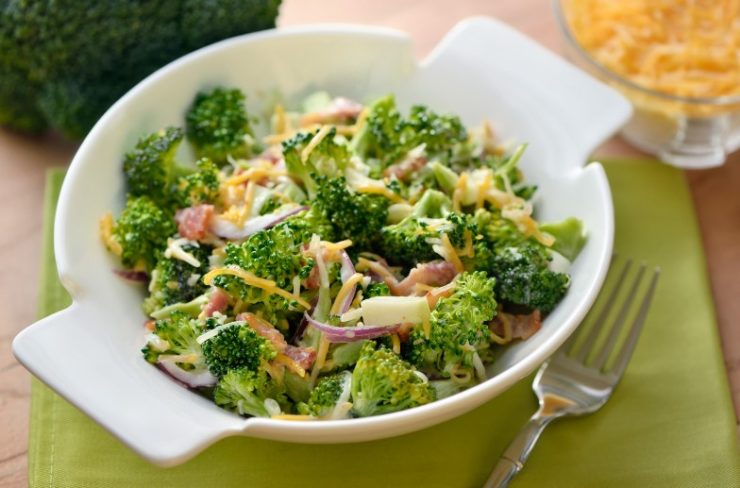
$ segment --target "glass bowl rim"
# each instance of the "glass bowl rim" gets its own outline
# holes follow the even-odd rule
[[[740,95],[732,96],[708,97],[690,97],[672,94],[650,88],[635,82],[611,70],[597,60],[578,42],[568,24],[563,7],[563,0],[552,0],[556,21],[562,36],[568,45],[576,50],[579,56],[600,73],[610,79],[638,92],[670,101],[693,105],[729,106],[740,104]]]

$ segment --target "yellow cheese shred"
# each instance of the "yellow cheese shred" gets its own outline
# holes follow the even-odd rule
[[[461,212],[461,201],[465,191],[466,191],[468,179],[468,172],[462,172],[459,177],[454,191],[452,201],[453,209],[457,212]]]
[[[441,238],[442,245],[445,250],[447,255],[446,258],[453,266],[458,273],[461,273],[465,270],[462,262],[459,257],[457,252],[451,242],[447,234],[443,234]]]
[[[312,368],[311,373],[310,379],[312,384],[314,384],[321,370],[325,364],[330,344],[328,340],[325,338],[323,333],[321,333],[321,337],[316,359]]]
[[[279,415],[274,415],[270,418],[279,420],[298,421],[314,420],[318,420],[318,419],[309,415],[291,414],[277,414]]]
[[[300,366],[297,362],[288,356],[282,353],[280,353],[276,356],[275,361],[285,366],[292,371],[297,374],[302,378],[304,378],[306,374],[305,369]]]
[[[301,160],[304,164],[308,159],[310,154],[323,140],[330,132],[334,126],[328,125],[324,125],[313,137],[306,147],[302,150],[301,155]]]
[[[363,275],[359,273],[355,273],[345,282],[343,284],[335,299],[335,300],[330,310],[330,314],[335,315],[339,315],[341,307],[348,294],[352,291],[353,287],[357,284],[363,279]]]
[[[394,192],[388,188],[384,186],[374,185],[361,185],[354,188],[357,192],[361,193],[372,194],[378,194],[383,196],[390,200],[394,203],[405,203],[405,200],[399,195]]]
[[[113,235],[114,221],[112,213],[108,212],[99,220],[99,232],[102,240],[108,249],[114,254],[121,257],[123,251],[122,247]]]
[[[212,285],[214,278],[220,275],[226,275],[235,276],[251,286],[262,289],[269,294],[275,294],[284,298],[290,301],[295,301],[304,308],[310,309],[310,304],[300,297],[296,297],[291,293],[276,286],[275,281],[259,278],[250,272],[233,265],[214,269],[208,272],[203,278],[203,282],[208,286]]]
[[[610,0],[567,0],[563,6],[567,21],[578,43],[600,63],[609,69],[645,87],[674,95],[690,97],[740,96],[740,3],[736,0],[673,0],[669,1],[639,0],[620,1]]]
[[[228,179],[225,183],[230,186],[239,185],[251,180],[256,180],[258,181],[267,178],[287,175],[287,172],[283,170],[277,170],[264,167],[254,167]]]

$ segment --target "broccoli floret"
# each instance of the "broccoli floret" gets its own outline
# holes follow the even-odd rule
[[[292,218],[274,227],[254,234],[241,244],[229,243],[225,249],[226,254],[225,265],[235,265],[254,274],[260,278],[273,280],[280,289],[292,289],[295,276],[302,280],[307,278],[315,263],[301,252],[301,246],[311,238],[310,222]],[[264,319],[286,332],[291,318],[304,311],[295,301],[275,294],[267,294],[260,288],[254,287],[233,276],[221,275],[215,278],[214,284],[240,300],[255,313],[260,313]]]
[[[186,172],[175,164],[175,154],[183,138],[183,133],[181,129],[172,127],[163,130],[141,138],[137,143],[134,149],[125,155],[123,163],[123,170],[126,177],[129,194],[136,196],[147,196],[161,206],[167,207],[171,204],[173,191],[179,177]]]
[[[274,27],[280,0],[222,0],[217,2],[200,0],[131,2],[127,0],[59,2],[35,2],[8,0],[0,8],[0,123],[19,130],[39,131],[50,125],[72,138],[82,138],[109,106],[138,82],[158,68],[187,53],[216,41],[252,31]]]
[[[178,303],[184,304],[205,293],[208,287],[202,283],[201,277],[208,271],[210,254],[212,250],[212,246],[187,244],[181,247],[186,252],[191,254],[201,264],[198,268],[179,259],[171,258],[161,258],[152,272],[149,288],[150,296],[144,301],[143,308],[146,313],[150,314],[166,306]]]
[[[474,244],[474,258],[464,258],[463,261],[467,269],[485,270],[496,279],[496,296],[501,301],[547,312],[552,310],[567,292],[570,280],[569,275],[550,270],[548,266],[552,258],[549,249],[531,237],[527,237],[519,231],[514,223],[502,217],[499,211],[491,212],[480,210],[473,217],[482,238]]]
[[[296,215],[286,220],[285,224],[295,235],[294,242],[307,243],[315,233],[326,241],[336,241],[334,228],[324,213],[315,206],[307,211]]]
[[[302,403],[298,404],[298,411],[302,414],[321,418],[331,416],[343,396],[349,401],[349,397],[352,375],[350,372],[345,370],[339,373],[321,378],[311,393],[307,403]]]
[[[384,256],[393,263],[411,267],[417,263],[432,260],[440,256],[433,249],[434,243],[439,241],[443,233],[447,234],[452,244],[456,247],[464,247],[466,239],[466,232],[470,232],[472,238],[477,232],[475,223],[470,215],[451,212],[451,203],[447,196],[437,190],[428,190],[420,200],[414,206],[410,214],[399,223],[386,226],[381,230],[381,246]]]
[[[193,146],[198,157],[205,157],[209,158],[218,165],[226,164],[229,156],[235,159],[245,158],[253,155],[252,147],[253,133],[244,103],[246,96],[238,89],[230,89],[219,87],[209,92],[199,92],[186,115],[186,127],[188,140]]]
[[[225,375],[229,370],[241,368],[253,371],[257,371],[261,361],[268,361],[274,359],[277,353],[271,343],[263,337],[259,335],[244,322],[233,322],[222,327],[215,335],[203,342],[202,348],[205,361],[211,373],[219,377]]]
[[[194,355],[196,360],[186,363],[191,369],[203,365],[202,350],[196,340],[203,330],[203,323],[186,314],[179,312],[173,312],[168,318],[156,321],[153,333],[158,337],[160,341],[149,340],[142,350],[145,359],[151,363],[156,363],[158,358],[162,354],[187,356]]]
[[[559,222],[542,224],[539,227],[541,231],[549,234],[555,237],[555,242],[551,248],[560,254],[570,261],[574,261],[587,241],[582,222],[578,218],[571,217]]]
[[[198,171],[180,178],[177,185],[176,199],[178,206],[182,208],[204,204],[214,203],[219,197],[219,171],[216,165],[208,158],[201,158],[196,164]]]
[[[382,282],[378,282],[376,283],[370,283],[364,291],[364,298],[371,298],[377,296],[387,296],[391,295],[390,289],[386,283]]]
[[[351,239],[353,243],[353,250],[369,249],[376,240],[388,217],[388,211],[389,201],[382,196],[354,193],[348,188],[344,177],[330,178],[323,176],[316,176],[317,194],[314,204],[314,208],[325,216],[332,226],[334,240]]]
[[[428,383],[417,374],[413,367],[391,351],[383,347],[376,349],[375,343],[369,341],[363,348],[359,359],[352,374],[352,387],[353,413],[361,417],[390,413],[422,405],[435,400],[435,391]]]
[[[490,277],[484,272],[465,272],[458,276],[451,296],[440,299],[431,315],[431,329],[429,337],[425,336],[424,331],[419,328],[413,330],[406,345],[405,356],[412,364],[434,376],[446,377],[468,371],[472,377],[474,370],[474,357],[490,347],[490,332],[487,324],[495,316],[497,304],[494,293],[496,280]]]
[[[214,390],[214,402],[222,407],[236,412],[242,415],[247,415],[263,417],[269,417],[273,413],[277,413],[273,409],[279,408],[279,404],[286,402],[283,390],[267,377],[266,373],[262,370],[256,371],[246,368],[231,369],[221,377]],[[268,405],[273,402],[273,406]]]
[[[496,284],[497,296],[504,301],[547,312],[551,311],[564,296],[570,283],[570,279],[567,274],[551,271],[542,257],[542,253],[534,244],[516,248],[506,248],[496,253],[490,264],[491,274],[496,277]]]
[[[162,251],[166,248],[167,238],[175,233],[176,226],[171,214],[160,208],[147,196],[128,198],[126,206],[113,227],[113,239],[121,245],[121,262],[126,268],[142,267],[149,271],[153,269]]]
[[[301,180],[306,188],[310,199],[315,201],[317,194],[317,187],[316,176],[326,176],[332,178],[342,176],[349,162],[350,154],[346,145],[335,141],[336,129],[332,127],[304,159],[303,152],[311,141],[321,131],[327,129],[318,129],[315,133],[301,132],[282,143],[282,149],[287,169],[294,176]]]
[[[393,96],[387,95],[370,105],[365,124],[351,141],[352,151],[365,159],[375,159],[381,161],[381,169],[393,164],[417,146],[424,144],[426,153],[435,156],[441,156],[450,152],[452,147],[466,140],[467,136],[466,130],[458,117],[450,115],[440,115],[433,112],[427,107],[419,105],[413,106],[407,118],[402,117],[397,108]]]

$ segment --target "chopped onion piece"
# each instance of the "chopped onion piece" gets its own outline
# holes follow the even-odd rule
[[[352,342],[379,337],[394,333],[400,328],[400,323],[383,326],[367,326],[359,325],[352,327],[339,327],[320,322],[305,314],[304,316],[310,325],[323,332],[325,339],[331,343],[345,343]]]
[[[357,308],[353,309],[347,311],[340,316],[341,322],[350,322],[355,320],[359,320],[362,316],[362,308]]]
[[[289,217],[308,209],[306,206],[299,206],[278,213],[262,215],[247,220],[241,228],[232,222],[218,215],[213,216],[210,222],[210,229],[212,233],[220,237],[235,240],[244,239],[262,230],[275,226]]]
[[[215,385],[218,379],[207,370],[199,370],[187,371],[182,369],[174,362],[166,360],[158,360],[158,365],[173,378],[191,388],[207,387]]]
[[[120,277],[126,280],[134,282],[145,283],[149,282],[149,277],[145,271],[141,271],[121,269],[113,269],[113,272]]]
[[[216,327],[213,329],[207,331],[196,338],[196,342],[201,345],[205,342],[217,335],[226,328],[233,326],[242,325],[246,324],[246,321],[235,321]]]
[[[341,268],[340,272],[341,280],[344,283],[353,277],[357,273],[349,255],[342,249],[341,256]],[[340,315],[341,314],[345,313],[350,307],[354,299],[358,285],[354,285],[346,296],[339,310]]]

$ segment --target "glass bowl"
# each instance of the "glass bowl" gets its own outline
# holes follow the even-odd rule
[[[669,164],[684,168],[705,168],[722,165],[728,154],[740,148],[740,96],[727,96],[710,98],[688,97],[674,95],[642,86],[607,68],[592,56],[577,40],[567,20],[564,0],[553,0],[554,13],[565,44],[566,56],[577,65],[624,94],[633,103],[633,116],[621,130],[622,137],[641,150],[654,154]]]

